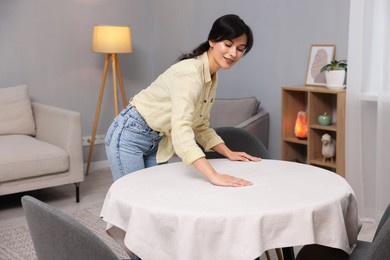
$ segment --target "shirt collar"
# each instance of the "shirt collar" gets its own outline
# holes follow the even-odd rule
[[[210,68],[208,56],[207,51],[204,52],[204,53],[197,57],[199,58],[196,59],[200,60],[203,64],[203,66],[204,72],[203,70],[205,83],[213,83],[213,87],[217,81],[217,73],[214,73],[214,74],[212,77],[210,73]]]

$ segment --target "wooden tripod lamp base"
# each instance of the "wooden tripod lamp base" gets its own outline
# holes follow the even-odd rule
[[[87,164],[86,171],[87,176],[89,173],[90,165],[94,148],[96,133],[104,91],[109,61],[111,58],[112,68],[113,86],[114,96],[115,116],[119,114],[118,90],[117,87],[117,79],[118,77],[123,104],[125,106],[128,104],[123,86],[123,82],[118,59],[117,53],[131,53],[132,51],[131,35],[129,26],[95,26],[93,34],[93,44],[92,48],[94,52],[104,53],[106,54],[104,67],[99,96],[97,104],[91,140]]]
[[[118,76],[122,99],[123,105],[126,107],[127,101],[124,89],[123,82],[120,70],[120,66],[116,54],[106,54],[106,56],[104,68],[98,101],[97,104],[94,122],[89,152],[87,166],[86,171],[86,175],[88,175],[91,161],[94,148],[97,127],[100,113],[102,100],[104,92],[106,78],[107,74],[109,60],[111,56],[112,63],[112,67],[113,85],[114,96],[115,116],[119,114],[118,90],[117,89],[117,78]]]

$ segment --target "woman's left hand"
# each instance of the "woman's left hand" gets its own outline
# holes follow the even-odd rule
[[[234,161],[254,161],[256,162],[261,160],[261,158],[252,156],[244,152],[239,152],[231,151],[227,156],[228,159]]]

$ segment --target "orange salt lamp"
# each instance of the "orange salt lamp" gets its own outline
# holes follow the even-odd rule
[[[308,121],[307,112],[301,111],[299,113],[298,111],[297,119],[296,119],[294,132],[296,137],[299,139],[307,139],[308,125]]]

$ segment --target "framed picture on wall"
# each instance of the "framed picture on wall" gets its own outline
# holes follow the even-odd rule
[[[323,66],[329,63],[334,59],[335,55],[335,51],[336,45],[334,44],[312,44],[311,47],[308,64],[306,76],[305,85],[322,86],[326,86],[325,73],[321,73],[320,71]]]

